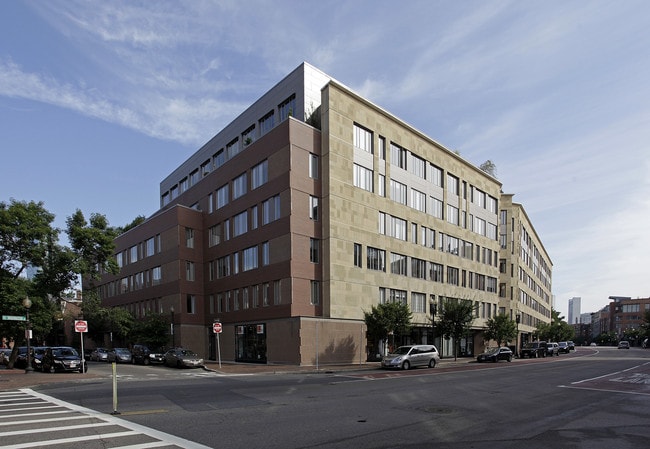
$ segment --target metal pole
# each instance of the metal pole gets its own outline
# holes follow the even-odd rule
[[[220,369],[221,367],[221,361],[220,344],[219,333],[216,333],[217,345],[218,356],[219,364]]]
[[[116,366],[116,362],[112,362],[112,375],[113,397],[113,411],[110,415],[118,415],[121,413],[116,409],[118,408],[117,391],[117,379]]]

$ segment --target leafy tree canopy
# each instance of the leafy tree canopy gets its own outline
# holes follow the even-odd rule
[[[560,312],[553,309],[551,311],[551,323],[540,323],[537,327],[536,331],[537,337],[541,340],[551,341],[555,342],[562,341],[573,340],[575,333],[574,328],[565,321],[563,316],[560,316]]]
[[[387,338],[390,332],[397,336],[405,335],[410,332],[412,316],[408,305],[400,302],[391,302],[372,306],[371,312],[364,312],[364,317],[367,328],[368,337],[373,340],[377,341]]]
[[[448,339],[451,338],[454,340],[454,357],[457,359],[459,345],[461,338],[468,334],[474,320],[475,308],[472,301],[464,299],[446,298],[443,303],[440,322],[438,326],[443,336]]]
[[[487,320],[487,328],[485,331],[485,340],[493,340],[497,342],[499,346],[504,345],[510,341],[517,338],[517,327],[516,322],[503,313]]]

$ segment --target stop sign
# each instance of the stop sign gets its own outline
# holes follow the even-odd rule
[[[216,323],[213,323],[213,333],[222,333],[222,323],[218,322],[214,322]]]
[[[88,330],[88,328],[87,321],[83,320],[75,320],[75,324],[74,324],[76,333],[77,332],[81,332],[81,333],[89,331]]]

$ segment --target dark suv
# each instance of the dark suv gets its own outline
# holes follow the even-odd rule
[[[547,348],[547,341],[539,341],[537,342],[530,342],[525,345],[520,351],[520,357],[523,358],[529,357],[531,358],[546,357],[548,349]]]
[[[151,363],[155,363],[162,364],[164,361],[164,351],[160,350],[152,351],[146,345],[137,344],[132,347],[131,351],[132,357],[132,362],[135,364],[141,364],[148,365]]]
[[[84,364],[76,349],[69,347],[52,347],[47,349],[42,358],[41,369],[44,372],[48,372],[52,373],[57,372],[67,372],[71,371],[76,372],[87,372],[87,364]]]

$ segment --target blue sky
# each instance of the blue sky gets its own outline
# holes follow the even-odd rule
[[[158,210],[160,181],[251,103],[303,61],[307,61],[477,165],[489,159],[494,162],[504,191],[523,204],[553,261],[553,287],[557,309],[566,316],[568,298],[581,296],[583,312],[596,311],[608,302],[607,296],[650,297],[650,232],[650,3],[644,0],[608,1],[412,1],[397,3],[393,1],[101,1],[0,1],[0,202],[11,199],[43,201],[47,209],[56,214],[58,228],[78,208],[86,214],[101,212],[116,227]]]

